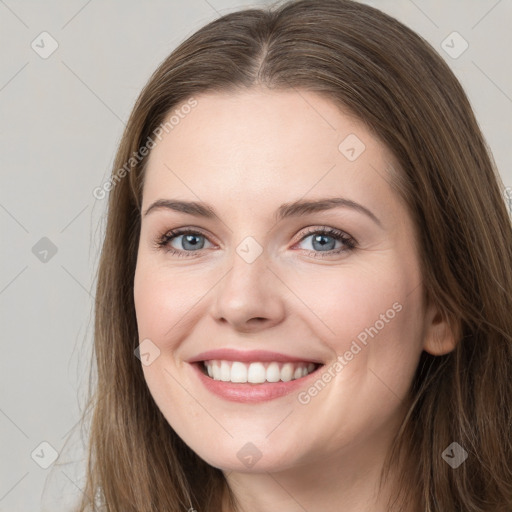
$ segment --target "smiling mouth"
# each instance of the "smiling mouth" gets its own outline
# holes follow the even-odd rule
[[[246,362],[222,360],[207,360],[199,363],[202,373],[213,380],[234,383],[240,383],[259,384],[268,383],[287,382],[299,379],[305,377],[318,370],[323,364],[307,362]]]

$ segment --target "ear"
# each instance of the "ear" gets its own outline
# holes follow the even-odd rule
[[[454,350],[460,338],[460,326],[458,322],[450,321],[444,313],[431,301],[425,314],[425,332],[424,336],[423,349],[430,354],[436,356],[444,355]]]

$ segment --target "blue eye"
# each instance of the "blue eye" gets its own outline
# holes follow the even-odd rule
[[[319,251],[326,252],[334,249],[336,245],[336,242],[341,242],[337,238],[327,235],[323,233],[317,233],[317,234],[305,236],[301,241],[302,243],[309,238],[311,238],[311,245],[314,251]]]
[[[344,232],[331,228],[324,228],[320,229],[316,228],[311,230],[301,239],[299,243],[311,238],[310,244],[313,249],[304,249],[316,257],[322,257],[324,253],[328,255],[337,254],[353,250],[356,246],[356,241]],[[336,242],[340,243],[336,248]]]
[[[170,231],[162,236],[157,242],[158,246],[174,254],[181,256],[191,256],[185,253],[196,252],[204,248],[206,237],[200,233],[189,231]],[[172,247],[171,243],[180,239],[181,237],[181,242],[178,241],[178,245],[181,245],[181,248]]]

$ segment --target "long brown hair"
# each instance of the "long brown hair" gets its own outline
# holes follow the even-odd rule
[[[205,92],[243,90],[253,86],[315,91],[361,119],[391,151],[399,164],[393,185],[405,202],[418,230],[425,294],[438,306],[458,334],[455,350],[439,357],[423,352],[411,389],[411,406],[396,437],[383,474],[405,457],[399,468],[399,491],[394,506],[417,503],[421,511],[511,512],[512,502],[512,227],[503,198],[500,178],[464,91],[449,67],[425,40],[393,18],[371,7],[349,0],[297,0],[264,9],[250,9],[224,15],[197,31],[177,48],[152,75],[135,104],[117,152],[110,185],[106,232],[99,264],[95,316],[95,359],[97,370],[95,389],[90,398],[91,423],[87,481],[81,512],[101,494],[107,511],[170,512],[189,510],[219,512],[226,481],[221,471],[208,465],[183,443],[166,421],[150,395],[134,351],[139,344],[133,296],[133,283],[140,227],[142,188],[146,158],[134,158],[175,108]],[[456,470],[443,460],[442,452],[456,441],[469,456]]]

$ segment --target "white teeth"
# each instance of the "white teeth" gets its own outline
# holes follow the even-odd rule
[[[249,365],[247,381],[251,383],[261,383],[265,382],[266,378],[266,371],[265,367],[262,363],[256,362]]]
[[[292,363],[285,363],[281,369],[281,380],[285,382],[291,381],[293,378],[294,368]],[[308,365],[308,369],[309,371],[309,367]],[[313,367],[314,369],[314,364]]]
[[[227,361],[221,361],[220,368],[220,380],[225,381],[230,381],[230,376],[231,372],[230,370],[230,366]]]
[[[271,382],[273,383],[281,381],[286,382],[304,377],[315,370],[316,366],[314,363],[307,363],[303,362],[297,363],[288,362],[284,363],[273,362],[267,363],[258,362],[246,363],[236,361],[216,360],[204,361],[204,366],[209,377],[219,381],[238,383],[250,383],[257,384],[265,382]]]
[[[231,368],[231,381],[237,383],[242,383],[247,382],[247,378],[248,372],[247,367],[243,363],[239,362],[233,362]]]
[[[274,362],[270,363],[266,370],[266,380],[270,382],[276,382],[280,381],[280,370],[279,366],[277,362]]]

